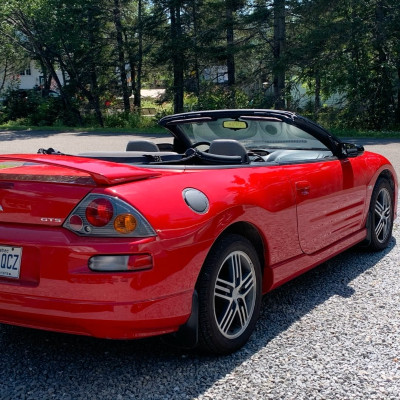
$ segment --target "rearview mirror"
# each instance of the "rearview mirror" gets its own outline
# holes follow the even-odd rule
[[[223,127],[229,129],[235,130],[246,129],[248,126],[247,122],[243,121],[235,120],[225,120],[227,121],[223,121]]]

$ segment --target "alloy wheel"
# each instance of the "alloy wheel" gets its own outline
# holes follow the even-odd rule
[[[390,193],[386,188],[382,188],[379,193],[376,200],[375,205],[374,213],[375,223],[375,232],[377,240],[381,243],[384,243],[391,231],[391,223],[392,215],[391,202],[392,204]]]
[[[229,339],[233,339],[241,335],[246,329],[253,315],[256,298],[256,275],[254,266],[249,256],[245,253],[241,251],[234,251],[227,256],[221,265],[217,277],[214,292],[214,314],[219,331],[225,337]]]

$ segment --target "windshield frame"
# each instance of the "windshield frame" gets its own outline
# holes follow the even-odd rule
[[[159,124],[169,130],[182,144],[188,148],[195,144],[190,136],[185,131],[185,125],[190,124],[214,121],[225,119],[235,120],[239,119],[247,122],[262,121],[274,121],[280,123],[285,123],[310,135],[329,149],[335,156],[340,156],[340,148],[341,141],[319,125],[297,114],[288,111],[255,109],[253,110],[244,109],[240,110],[221,110],[192,112],[168,116],[161,119]],[[301,149],[300,147],[278,147],[281,148],[288,148]],[[265,146],[269,148],[273,148],[273,146]],[[235,137],[230,137],[230,139],[235,139]],[[237,141],[244,143],[240,139]],[[312,149],[310,146],[306,149]]]

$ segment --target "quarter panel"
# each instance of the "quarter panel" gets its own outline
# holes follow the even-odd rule
[[[201,259],[204,260],[210,247],[223,231],[233,223],[243,221],[253,224],[262,235],[268,250],[265,258],[269,265],[284,261],[301,253],[298,242],[295,200],[292,188],[284,167],[278,166],[259,167],[189,170],[175,175],[165,176],[161,179],[150,180],[123,185],[113,189],[118,195],[138,209],[148,220],[156,231],[161,241],[168,244],[168,249],[185,248],[192,253],[191,247],[204,244]],[[210,204],[207,214],[197,214],[187,206],[182,195],[183,190],[189,187],[195,188],[205,193]],[[192,272],[196,277],[199,270]]]

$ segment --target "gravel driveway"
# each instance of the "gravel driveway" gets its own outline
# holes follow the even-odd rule
[[[167,347],[157,338],[129,342],[101,340],[0,325],[0,399],[152,399],[227,399],[400,399],[400,321],[399,256],[400,227],[397,221],[390,247],[385,252],[370,254],[357,249],[349,250],[269,294],[264,297],[262,313],[255,332],[248,344],[235,354],[219,358],[207,357],[195,352],[185,352]],[[42,147],[55,147],[66,152],[97,150],[99,146],[112,150],[123,150],[128,136],[81,134],[18,134],[15,140],[10,133],[0,133],[1,152],[27,152]],[[395,141],[385,142],[368,141],[366,148],[388,155],[400,175],[400,143]]]

